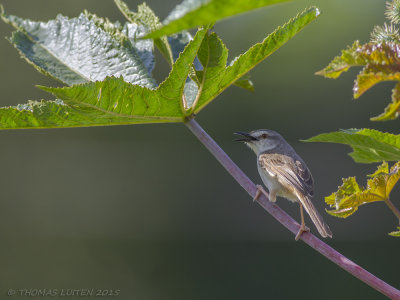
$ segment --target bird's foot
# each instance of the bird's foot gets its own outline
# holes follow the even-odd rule
[[[304,232],[308,232],[311,230],[306,226],[304,225],[306,224],[301,224],[301,225],[297,234],[295,238],[296,241],[298,241],[303,233]]]
[[[268,199],[269,197],[269,195],[261,185],[256,185],[257,189],[257,191],[255,197],[253,198],[253,202],[257,201],[261,194],[264,194]]]

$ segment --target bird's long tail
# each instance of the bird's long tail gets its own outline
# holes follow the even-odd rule
[[[332,233],[329,227],[325,222],[314,206],[309,197],[302,197],[302,201],[301,202],[306,211],[315,225],[317,229],[321,236],[325,238],[329,236],[330,237],[332,237]]]

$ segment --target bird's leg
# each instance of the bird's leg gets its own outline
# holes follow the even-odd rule
[[[253,202],[257,200],[258,200],[258,199],[262,193],[263,194],[269,199],[269,195],[264,189],[261,185],[256,185],[257,189],[257,191],[255,197],[253,198]]]
[[[299,203],[300,209],[301,221],[301,225],[299,230],[295,238],[296,241],[299,240],[299,239],[303,232],[307,232],[311,230],[309,228],[305,226],[303,210],[303,207],[300,201]]]
[[[270,190],[269,193],[269,201],[275,203],[276,201],[276,191],[274,190]]]

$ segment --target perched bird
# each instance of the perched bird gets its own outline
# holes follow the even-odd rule
[[[265,191],[261,185],[257,185],[257,192],[254,201],[257,200],[261,193],[265,194],[270,201],[275,202],[277,196],[283,197],[293,202],[298,202],[300,206],[301,226],[295,238],[297,241],[303,232],[310,230],[304,224],[303,207],[309,215],[316,227],[322,237],[332,237],[332,233],[327,225],[312,203],[311,198],[314,194],[314,187],[312,175],[305,163],[302,159],[286,141],[281,135],[274,131],[262,129],[264,130],[256,130],[249,133],[243,132],[234,132],[242,137],[236,140],[244,142],[248,146],[257,154],[257,165],[260,176],[263,182],[268,189],[269,194]]]

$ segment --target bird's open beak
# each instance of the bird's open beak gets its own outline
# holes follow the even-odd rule
[[[245,132],[236,132],[233,134],[236,134],[242,136],[242,138],[238,139],[233,140],[235,141],[248,142],[255,141],[258,139],[254,137],[250,134]]]

